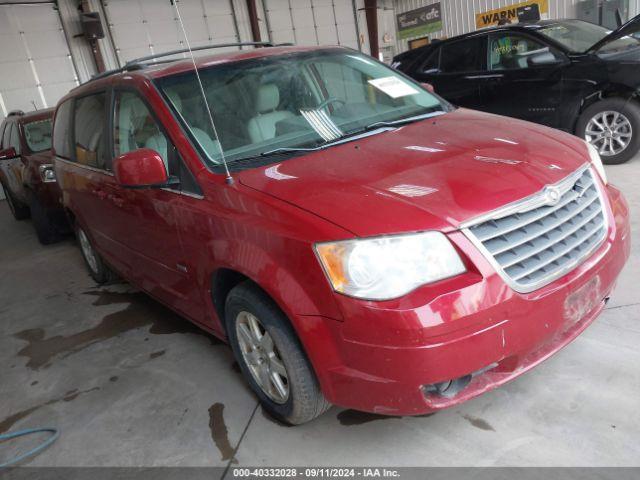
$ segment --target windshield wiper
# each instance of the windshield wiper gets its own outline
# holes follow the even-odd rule
[[[395,127],[423,120],[437,116],[442,115],[448,112],[443,110],[438,110],[414,116],[408,117],[393,121],[381,121],[373,123],[365,127],[364,130],[365,131],[371,130],[382,127]]]
[[[260,153],[259,155],[240,160],[268,157],[279,154],[303,152],[313,152],[322,150],[337,145],[351,141],[395,128],[402,125],[427,119],[447,113],[445,110],[438,110],[414,116],[408,117],[393,121],[383,121],[370,124],[363,128],[343,135],[337,139],[332,141],[326,142],[314,147],[282,147]]]

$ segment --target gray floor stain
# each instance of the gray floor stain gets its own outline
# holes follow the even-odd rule
[[[477,417],[474,417],[470,415],[463,415],[463,419],[464,418],[472,425],[477,428],[487,431],[494,431],[495,433],[495,429],[485,420]]]
[[[233,458],[234,450],[230,443],[228,436],[228,431],[223,414],[225,406],[221,403],[214,403],[209,409],[209,427],[211,432],[212,440],[220,452],[222,461],[232,459],[234,463],[238,463]]]
[[[151,360],[159,357],[164,355],[166,352],[166,350],[162,350],[154,352],[153,351],[150,355],[149,353],[149,359]]]

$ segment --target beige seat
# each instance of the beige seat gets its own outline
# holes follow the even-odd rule
[[[279,91],[278,87],[274,84],[266,84],[259,87],[256,103],[256,109],[258,113],[256,116],[250,119],[247,125],[247,129],[252,142],[256,143],[271,139],[276,136],[276,126],[278,122],[286,119],[295,117],[295,115],[289,111],[282,111],[276,110],[280,102]]]
[[[204,131],[198,128],[192,127],[190,128],[196,140],[201,146],[212,158],[220,154],[220,146],[219,142],[215,141]],[[158,152],[167,164],[167,141],[165,135],[159,132],[152,136],[146,141],[145,146],[146,148],[150,148]],[[183,108],[181,99],[175,91],[167,91],[167,95],[176,110],[182,114]]]

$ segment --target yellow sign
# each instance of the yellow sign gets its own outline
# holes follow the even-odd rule
[[[485,27],[515,23],[522,21],[533,21],[542,18],[548,18],[548,10],[549,12],[548,0],[531,0],[477,14],[476,15],[476,28],[480,29]]]

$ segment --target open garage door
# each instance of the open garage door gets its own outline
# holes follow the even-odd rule
[[[54,106],[61,97],[78,84],[77,77],[55,3],[46,3],[13,5],[0,3],[0,121],[12,110],[18,109],[26,111]]]
[[[186,47],[180,26],[177,20],[174,8],[169,1],[147,0],[109,0],[103,2],[109,28],[120,64],[139,57]],[[250,41],[249,32],[246,26],[248,22],[239,10],[235,0],[181,0],[179,4],[181,16],[192,47],[209,44],[232,43],[243,41]]]
[[[263,0],[270,37],[275,43],[290,42],[299,45],[342,45],[358,49],[358,39],[353,0]]]

